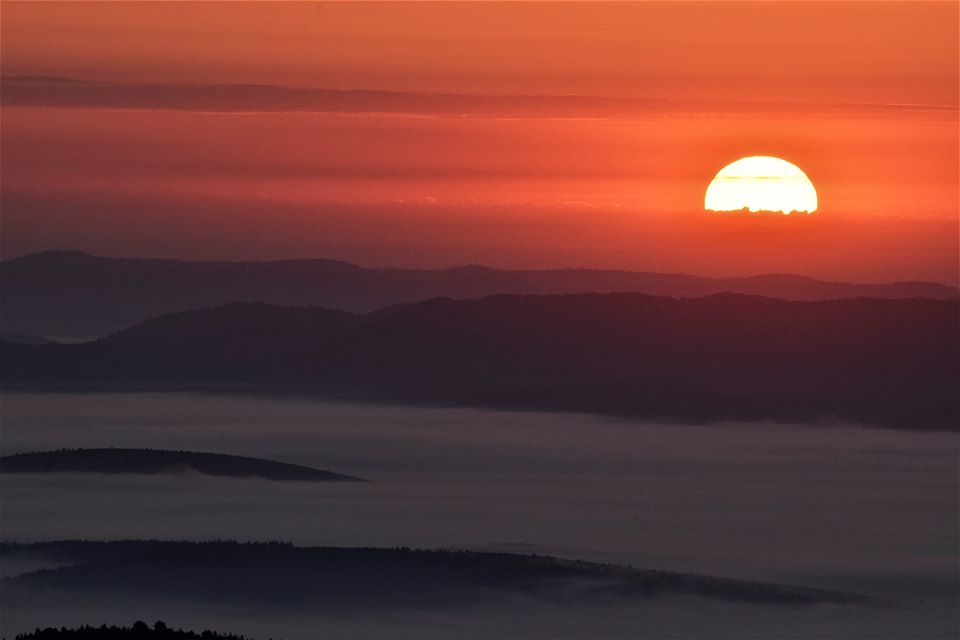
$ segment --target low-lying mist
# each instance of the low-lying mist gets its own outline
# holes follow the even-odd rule
[[[909,635],[910,624],[923,622],[934,636],[955,620],[958,552],[958,442],[956,433],[882,430],[835,424],[724,424],[715,426],[642,423],[583,415],[382,406],[200,394],[7,394],[3,396],[2,454],[72,447],[152,447],[258,456],[367,478],[369,483],[308,484],[204,476],[190,472],[168,475],[6,474],[1,477],[3,540],[24,542],[63,539],[281,540],[306,545],[460,548],[528,553],[849,591],[893,598],[907,607],[886,613],[826,612],[822,618],[790,609],[697,603],[695,618],[679,622],[690,605],[671,599],[637,609],[611,605],[600,627],[591,627],[576,615],[542,603],[456,613],[407,613],[324,620],[334,637],[404,636],[433,637],[509,635],[590,637],[602,630],[606,636],[695,637],[715,633],[717,617],[742,614],[751,621],[738,636],[778,635],[796,621],[797,637]],[[126,606],[80,601],[44,609],[41,603],[21,603],[13,619],[22,624],[130,623],[135,617],[156,618],[142,602]],[[309,637],[317,618],[277,619],[247,611],[240,627],[199,608],[172,623],[226,629],[259,637]],[[467,629],[463,618],[485,622]]]

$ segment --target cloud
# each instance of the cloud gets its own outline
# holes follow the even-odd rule
[[[299,112],[346,113],[384,113],[438,116],[502,118],[626,118],[657,113],[861,113],[907,115],[957,111],[956,105],[768,102],[748,101],[709,101],[579,95],[480,95],[363,90],[310,89],[271,85],[239,84],[200,85],[190,84],[118,84],[87,82],[63,77],[13,76],[2,79],[0,97],[3,105],[113,109],[143,109],[243,113]]]

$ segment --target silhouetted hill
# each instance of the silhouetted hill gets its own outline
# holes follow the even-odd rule
[[[478,298],[495,294],[550,294],[630,292],[677,297],[696,297],[723,292],[742,293],[787,299],[812,300],[867,296],[886,298],[923,297],[957,300],[958,289],[934,283],[913,282],[873,285],[826,282],[800,276],[782,275],[715,279],[685,275],[585,269],[533,271],[511,271],[472,266],[439,270],[367,269],[343,262],[317,259],[264,262],[196,262],[173,260],[104,258],[73,251],[55,251],[30,255],[0,262],[4,302],[0,311],[0,324],[9,331],[68,339],[100,337],[161,314],[246,300],[282,305],[308,305],[363,313],[386,306],[440,297]]]
[[[142,621],[136,621],[131,627],[122,627],[103,624],[98,627],[87,625],[74,628],[38,628],[33,632],[15,635],[15,640],[251,640],[244,636],[207,630],[196,632],[169,628],[163,621],[158,621],[151,627]]]
[[[212,387],[295,391],[347,399],[578,411],[698,421],[737,419],[811,420],[829,417],[909,428],[958,428],[959,309],[956,301],[862,299],[798,302],[729,294],[682,300],[636,294],[586,294],[562,296],[494,296],[478,300],[439,299],[388,308],[365,315],[244,304],[176,314],[153,320],[95,342],[70,345],[2,344],[2,380],[7,388],[183,388]]]
[[[0,546],[0,556],[56,558],[63,566],[29,572],[4,580],[5,589],[52,590],[129,597],[170,598],[190,602],[243,604],[254,603],[259,607],[307,607],[325,609],[435,607],[463,604],[511,594],[579,603],[593,599],[623,599],[676,595],[771,604],[872,604],[870,599],[842,592],[565,560],[544,556],[495,553],[373,548],[298,547],[279,543],[189,542],[126,541],[114,543],[66,542]]]
[[[248,457],[202,452],[141,449],[104,448],[100,449],[76,449],[16,454],[0,457],[0,473],[45,473],[66,472],[128,474],[155,474],[189,470],[212,476],[257,477],[271,480],[294,481],[359,481],[357,478],[299,465]]]

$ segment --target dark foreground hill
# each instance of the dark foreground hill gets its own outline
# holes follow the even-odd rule
[[[101,337],[157,315],[244,300],[257,301],[280,305],[310,305],[356,312],[367,312],[390,305],[415,302],[437,297],[476,298],[497,294],[551,294],[631,292],[678,297],[693,297],[729,292],[796,300],[814,300],[859,297],[897,298],[914,297],[958,299],[958,289],[930,282],[909,282],[873,285],[827,282],[794,275],[767,275],[739,278],[707,278],[687,275],[584,269],[513,271],[471,266],[439,270],[369,269],[342,262],[318,259],[265,262],[202,262],[109,258],[69,251],[40,253],[0,262],[4,302],[0,311],[0,323],[5,331],[59,338],[87,339]]]
[[[26,453],[0,457],[0,473],[53,473],[60,472],[126,474],[157,474],[190,470],[213,476],[246,477],[257,477],[270,480],[291,481],[357,481],[357,478],[299,465],[248,457],[203,452],[137,449],[102,448],[98,449],[79,449]]]
[[[827,417],[915,429],[957,429],[960,347],[958,303],[952,301],[863,299],[799,302],[728,294],[681,300],[633,294],[559,296],[494,296],[477,301],[438,299],[357,316],[335,311],[239,304],[160,317],[93,343],[48,345],[2,344],[2,374],[5,388],[54,389],[172,389],[211,388],[305,393],[351,400],[484,406],[587,412],[697,421],[772,419],[783,421],[807,421]]]
[[[279,543],[189,542],[125,541],[113,543],[66,542],[0,546],[0,557],[39,558],[65,563],[57,568],[32,571],[4,580],[5,591],[15,589],[20,595],[81,592],[87,595],[162,598],[176,601],[341,610],[352,609],[439,608],[468,604],[511,595],[554,601],[579,603],[676,595],[768,604],[876,604],[872,599],[842,592],[565,560],[546,556],[493,553],[375,548],[297,547]]]

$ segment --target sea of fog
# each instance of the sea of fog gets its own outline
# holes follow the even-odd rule
[[[905,610],[867,624],[854,617],[841,624],[824,617],[806,633],[795,612],[758,612],[745,605],[698,604],[699,612],[716,610],[720,619],[742,610],[759,636],[788,628],[800,636],[839,637],[856,633],[899,637],[955,629],[960,505],[957,433],[900,431],[835,424],[657,424],[571,414],[347,404],[300,399],[178,393],[82,394],[2,394],[2,454],[72,447],[142,447],[197,450],[255,456],[303,464],[369,479],[368,483],[301,483],[209,477],[193,473],[157,476],[0,475],[0,521],[4,541],[120,538],[282,540],[307,545],[461,548],[530,553],[876,594],[909,604]],[[636,611],[608,613],[609,628],[592,626],[568,610],[545,613],[566,636],[589,637],[597,633],[695,636],[719,629],[709,616],[697,626],[674,604],[648,610],[640,627]],[[461,619],[421,621],[409,616],[376,625],[371,619],[328,621],[337,637],[394,634],[452,636],[465,629]],[[4,633],[18,632],[55,617],[57,622],[92,622],[89,607],[77,612],[5,611]],[[311,637],[309,617],[301,624],[287,620],[220,625],[236,632]],[[507,617],[500,627],[469,626],[476,633],[530,636],[550,628],[523,626],[531,621]],[[210,622],[209,610],[179,611],[181,619]]]

